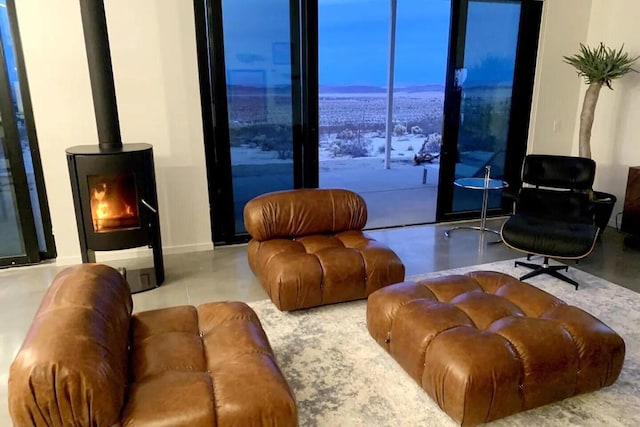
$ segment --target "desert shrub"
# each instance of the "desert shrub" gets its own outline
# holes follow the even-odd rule
[[[439,153],[441,146],[441,135],[438,133],[433,133],[428,135],[424,141],[422,146],[420,152],[431,153]]]
[[[355,138],[356,134],[350,129],[345,129],[341,131],[340,131],[336,137],[337,139],[342,140],[351,140]]]
[[[401,124],[396,124],[394,127],[394,134],[397,136],[401,136],[406,134],[407,132],[407,127]]]
[[[330,143],[328,149],[332,156],[333,157],[345,156],[358,157],[364,157],[368,156],[372,144],[370,140],[360,138],[358,139],[352,139],[348,140],[342,139],[338,139]]]
[[[267,143],[268,142],[267,137],[265,134],[260,134],[254,136],[250,138],[249,142],[251,147],[259,147],[263,148]]]

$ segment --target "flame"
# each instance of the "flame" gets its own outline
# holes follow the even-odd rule
[[[92,201],[97,201],[93,210],[94,222],[94,227],[96,231],[100,231],[103,226],[104,219],[109,217],[109,207],[108,203],[104,200],[106,193],[107,187],[104,182],[93,189]]]
[[[106,183],[101,183],[92,188],[92,198],[91,202],[93,221],[95,231],[101,231],[104,227],[106,220],[127,217],[134,217],[136,214],[131,205],[126,203],[120,198],[118,194],[108,194],[108,187]]]
[[[97,187],[93,189],[93,197],[95,200],[102,201],[106,195],[106,191],[107,187],[105,183],[102,183]],[[100,192],[98,189],[99,186],[102,190]]]

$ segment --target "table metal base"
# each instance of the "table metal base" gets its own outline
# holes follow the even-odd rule
[[[497,235],[500,235],[500,231],[492,229],[486,227],[474,226],[458,226],[447,230],[444,233],[445,237],[450,237],[450,233],[453,231],[461,229],[469,229],[483,232],[485,231],[493,233]]]
[[[458,226],[447,230],[444,233],[445,237],[450,237],[450,233],[455,230],[466,229],[474,230],[482,232],[489,232],[500,236],[500,231],[492,229],[486,227],[474,226]],[[491,241],[487,242],[487,245],[491,245],[503,243],[501,238],[496,241]]]
[[[452,231],[460,229],[469,229],[479,231],[482,233],[487,232],[493,233],[499,236],[501,235],[500,231],[486,227],[488,200],[488,194],[489,190],[496,190],[505,188],[509,185],[506,182],[493,179],[490,178],[490,171],[491,167],[488,164],[485,168],[485,175],[483,179],[477,178],[462,178],[454,181],[454,184],[463,188],[483,191],[483,196],[480,219],[480,226],[457,226],[447,230],[444,233],[445,237],[449,237]],[[488,244],[494,244],[501,243],[502,239],[498,240],[500,241],[488,242]]]

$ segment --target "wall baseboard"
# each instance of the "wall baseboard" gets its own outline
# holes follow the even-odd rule
[[[143,258],[149,258],[153,255],[151,249],[144,247],[113,251],[96,251],[96,262],[120,261]],[[163,247],[163,256],[175,254],[180,254],[194,252],[199,252],[213,250],[214,246],[212,242],[200,243],[184,245],[179,245]],[[57,257],[55,261],[55,265],[73,265],[83,263],[80,255],[73,256],[67,256]]]

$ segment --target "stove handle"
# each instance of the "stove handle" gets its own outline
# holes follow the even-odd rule
[[[140,199],[141,203],[147,208],[154,214],[157,215],[158,213],[157,209],[153,207],[147,202],[143,199]]]

